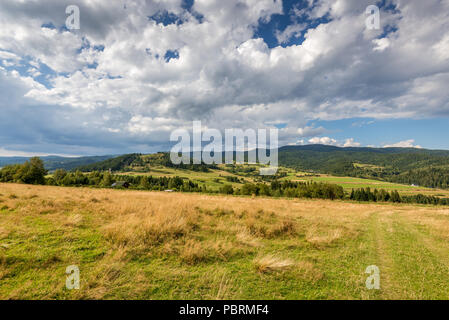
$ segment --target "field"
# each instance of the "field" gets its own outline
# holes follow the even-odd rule
[[[221,169],[210,169],[209,172],[197,172],[192,170],[171,168],[163,166],[158,166],[156,167],[152,167],[149,172],[139,172],[133,171],[122,173],[120,174],[127,175],[143,175],[157,177],[175,177],[177,176],[188,179],[200,185],[205,185],[209,188],[213,190],[217,190],[225,184],[230,184],[236,187],[243,185],[238,183],[228,182],[225,177],[228,176],[236,177],[240,179],[242,178],[248,182],[254,182],[251,177],[243,177],[239,175],[233,174]]]
[[[449,299],[449,208],[440,207],[303,200],[216,196],[209,195],[79,188],[66,188],[9,184],[0,184],[0,299]],[[81,289],[66,290],[66,268],[69,264],[79,266]],[[374,264],[380,268],[380,290],[367,290],[365,268]]]
[[[445,197],[449,197],[449,190],[435,189],[417,186],[413,186],[370,179],[366,179],[350,177],[339,177],[321,174],[314,177],[306,177],[308,176],[301,177],[301,175],[295,177],[291,176],[285,178],[297,181],[310,181],[332,183],[340,185],[349,193],[352,189],[363,188],[380,189],[384,189],[389,191],[396,190],[402,195],[409,195],[421,193],[421,194]]]
[[[435,189],[423,187],[400,184],[370,179],[366,179],[351,177],[339,177],[323,174],[310,175],[310,173],[298,172],[290,168],[280,167],[279,171],[284,171],[287,175],[279,180],[306,181],[323,182],[336,184],[342,186],[346,193],[350,193],[352,189],[364,188],[379,189],[384,189],[388,191],[396,190],[402,195],[410,195],[419,194],[431,195],[441,197],[449,197],[449,190]],[[256,175],[244,174],[238,171],[234,173],[226,171],[225,166],[221,164],[220,169],[212,169],[207,172],[197,172],[189,170],[178,169],[161,166],[152,167],[149,172],[142,173],[130,171],[122,174],[131,175],[150,175],[154,177],[173,177],[177,176],[189,179],[201,185],[205,185],[211,190],[218,190],[226,184],[230,184],[237,189],[243,185],[240,183],[230,182],[226,180],[226,176],[235,177],[251,183],[257,182],[257,178],[260,178],[257,165],[242,165],[236,166],[239,171],[246,167],[252,167],[256,168]]]

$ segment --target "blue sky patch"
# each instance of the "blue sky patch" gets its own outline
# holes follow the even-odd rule
[[[350,138],[355,138],[355,141],[360,143],[365,146],[371,145],[380,147],[384,145],[408,140],[413,138],[415,144],[432,149],[448,149],[449,133],[447,129],[449,124],[449,120],[444,118],[410,119],[383,119],[361,118],[352,118],[348,119],[331,121],[313,121],[308,124],[317,127],[322,126],[328,130],[323,136],[329,136],[340,141]],[[436,139],[436,132],[440,136]]]
[[[167,11],[160,11],[153,15],[148,17],[149,19],[154,21],[158,24],[162,24],[166,26],[173,24],[179,25],[183,23],[183,20],[175,14]]]
[[[41,28],[54,29],[56,29],[55,25],[51,22],[47,22],[49,23],[45,23],[41,25]]]
[[[306,11],[300,11],[307,9],[309,10],[313,8],[308,6],[308,0],[302,0],[298,1],[292,0],[283,0],[283,14],[274,14],[268,22],[259,19],[259,23],[254,33],[254,38],[262,38],[270,49],[279,46],[285,47],[293,45],[301,45],[305,39],[304,36],[308,29],[315,28],[320,24],[327,23],[330,21],[329,15],[326,15],[318,19],[311,19],[305,14],[298,16],[297,13]],[[302,31],[296,32],[292,34],[283,42],[278,41],[277,34],[285,31],[288,27],[293,25],[301,26]]]
[[[165,53],[164,58],[167,63],[172,59],[179,59],[179,52],[176,50],[169,50]]]

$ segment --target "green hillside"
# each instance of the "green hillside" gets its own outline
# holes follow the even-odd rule
[[[95,163],[101,162],[114,157],[115,156],[108,155],[104,156],[97,156],[75,157],[46,156],[40,157],[43,161],[46,169],[52,171],[58,169],[72,170],[77,168],[83,166]],[[21,164],[26,162],[30,160],[30,157],[0,157],[0,168],[8,165]]]
[[[416,185],[434,188],[449,188],[449,151],[406,148],[344,148],[320,145],[310,145],[306,146],[286,146],[279,149],[279,166],[291,168],[298,171],[327,174],[335,176],[345,176],[378,180],[411,185]],[[149,172],[155,167],[161,166],[169,168],[184,169],[199,172],[207,172],[212,169],[219,169],[214,165],[173,165],[169,158],[169,153],[164,152],[149,155],[133,154],[124,155],[103,161],[76,168],[85,172],[100,170],[109,170],[125,172]]]
[[[306,171],[310,171],[335,175],[377,179],[386,181],[418,185],[430,187],[447,188],[449,184],[449,151],[406,148],[343,148],[319,145],[311,145],[307,146],[287,146],[279,149],[279,163],[284,166]]]
[[[333,176],[371,179],[401,184],[444,189],[449,188],[449,151],[406,148],[342,148],[333,146],[315,145],[305,146],[287,146],[279,148],[279,166],[290,168],[296,171],[312,173],[328,174]],[[64,169],[70,171],[80,170],[84,172],[99,171],[129,172],[150,173],[155,176],[166,174],[165,171],[175,170],[169,174],[177,173],[176,169],[184,170],[182,177],[188,175],[185,170],[199,173],[200,172],[206,173],[212,170],[224,170],[234,175],[251,177],[256,179],[258,175],[258,168],[253,166],[237,166],[195,165],[189,164],[173,165],[167,152],[161,152],[153,154],[142,155],[137,153],[117,156],[101,156],[69,158],[54,156],[42,157],[46,169],[51,172],[57,169]],[[10,164],[23,163],[30,159],[25,157],[0,157],[0,167]]]

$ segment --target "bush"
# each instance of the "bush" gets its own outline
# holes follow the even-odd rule
[[[234,189],[233,189],[232,185],[225,185],[221,188],[220,189],[220,193],[226,194],[230,194],[229,195],[234,193]]]

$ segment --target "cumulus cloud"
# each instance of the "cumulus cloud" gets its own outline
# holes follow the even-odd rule
[[[401,148],[423,148],[419,145],[415,145],[415,140],[411,139],[409,140],[401,141],[396,143],[390,144],[386,144],[382,146],[385,148],[392,148],[396,147]]]
[[[298,128],[297,132],[300,137],[308,137],[313,136],[319,134],[321,134],[326,131],[323,127],[318,127],[318,128],[307,126],[303,128]]]
[[[350,139],[346,139],[343,145],[343,147],[359,147],[362,145],[358,142],[354,141],[354,138],[348,138]]]
[[[373,43],[377,46],[372,49],[375,51],[383,51],[387,48],[388,48],[390,44],[390,40],[387,38],[382,38],[380,39],[375,39],[374,38]]]
[[[325,129],[311,127],[308,121],[368,117],[376,119],[433,116],[449,116],[449,95],[446,84],[449,80],[449,1],[388,0],[381,13],[382,30],[367,30],[365,26],[365,7],[373,2],[366,0],[310,0],[307,7],[293,10],[296,16],[292,24],[273,33],[282,46],[269,47],[261,36],[256,36],[259,27],[270,22],[274,15],[284,14],[281,0],[195,0],[191,9],[181,0],[92,1],[80,0],[81,30],[68,31],[64,28],[66,7],[72,1],[60,0],[25,1],[3,0],[0,6],[0,106],[2,110],[0,142],[11,150],[40,150],[45,148],[61,152],[86,153],[124,152],[133,150],[146,151],[164,147],[171,129],[188,126],[192,120],[202,120],[209,128],[266,128],[278,123],[286,124],[280,131],[281,143],[286,144],[325,133]],[[357,145],[353,140],[338,142],[331,138],[310,138],[317,143]],[[288,41],[302,35],[304,42],[292,44]]]
[[[336,145],[338,144],[337,140],[334,139],[329,137],[314,137],[310,139],[307,141],[311,144],[315,144],[332,145]]]
[[[306,28],[306,24],[293,24],[288,26],[285,30],[281,31],[277,30],[276,32],[276,36],[278,43],[283,44],[287,43],[291,38],[298,38],[302,35],[302,31]]]
[[[343,147],[359,147],[362,145],[358,142],[356,142],[354,138],[350,138],[346,139],[343,141],[339,141],[333,138],[327,137],[328,136],[324,136],[322,137],[313,137],[307,141],[311,144],[319,144],[336,146]]]

